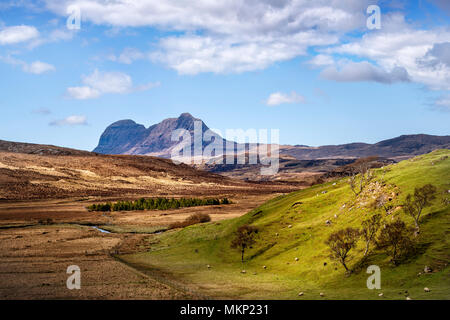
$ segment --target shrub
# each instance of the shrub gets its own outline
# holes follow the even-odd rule
[[[203,213],[196,213],[191,215],[186,219],[184,221],[172,223],[169,228],[171,229],[178,228],[183,228],[192,225],[201,223],[205,223],[211,221],[209,214]]]

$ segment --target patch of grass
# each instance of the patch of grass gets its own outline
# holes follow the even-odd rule
[[[179,282],[185,282],[197,287],[200,292],[213,297],[249,299],[405,299],[405,294],[414,299],[450,299],[450,274],[448,264],[450,257],[450,207],[441,200],[450,188],[450,150],[438,150],[427,154],[374,170],[373,182],[357,197],[353,194],[345,178],[288,194],[271,200],[239,218],[190,226],[183,229],[162,234],[156,237],[157,242],[149,252],[123,256],[125,261],[170,273]],[[416,254],[394,267],[389,258],[383,251],[375,249],[363,263],[364,244],[361,240],[351,252],[348,266],[355,271],[350,275],[346,275],[343,268],[329,258],[329,249],[324,243],[331,233],[347,227],[360,228],[362,221],[374,213],[383,214],[383,224],[400,218],[413,227],[413,219],[402,212],[401,205],[408,194],[428,183],[435,185],[438,190],[438,198],[424,210]],[[246,252],[246,260],[241,264],[239,252],[230,248],[233,234],[243,224],[249,224],[259,229],[255,245]],[[367,277],[366,268],[370,263],[381,267],[381,290],[369,290],[366,286]],[[372,203],[380,193],[388,193],[394,211],[387,216],[383,208],[375,209]],[[430,266],[435,272],[423,274],[424,266]],[[432,292],[424,293],[424,287],[430,288]],[[304,292],[304,296],[297,296],[300,291]],[[326,220],[330,220],[332,224],[325,224]],[[324,297],[319,296],[320,291],[324,293]],[[383,291],[383,298],[377,295]]]

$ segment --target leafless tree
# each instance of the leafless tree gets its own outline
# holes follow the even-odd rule
[[[361,158],[356,160],[353,164],[350,165],[350,176],[348,181],[352,191],[357,195],[361,193],[366,185],[370,182],[373,177],[373,174],[371,170],[371,163],[379,158],[372,155],[372,157]]]
[[[382,218],[380,214],[374,214],[369,218],[363,221],[362,226],[361,232],[360,232],[364,240],[366,245],[364,253],[364,257],[366,257],[369,251],[370,244],[375,240],[375,236],[380,227],[381,223],[381,218]]]

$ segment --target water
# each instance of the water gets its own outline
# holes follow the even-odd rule
[[[103,233],[112,233],[108,231],[100,228],[96,226],[93,226],[91,227]]]

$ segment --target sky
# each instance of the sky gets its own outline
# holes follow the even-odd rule
[[[0,5],[0,139],[62,146],[85,150],[94,149],[103,130],[113,122],[123,119],[131,119],[147,127],[169,117],[176,117],[185,111],[203,120],[209,127],[223,132],[227,129],[280,129],[280,144],[297,144],[314,146],[355,142],[373,143],[405,134],[450,135],[450,0],[393,1],[339,0],[197,0],[114,0],[1,0]],[[380,11],[368,10],[370,5],[377,5]]]

